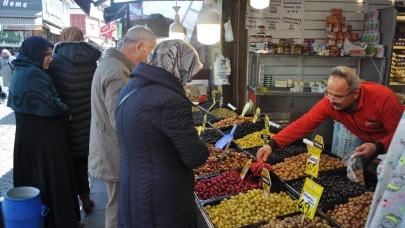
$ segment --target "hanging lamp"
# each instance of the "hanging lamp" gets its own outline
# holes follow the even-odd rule
[[[212,45],[220,41],[221,25],[221,19],[220,14],[212,5],[212,0],[205,0],[205,6],[199,13],[197,21],[197,40],[201,43],[205,45]]]
[[[270,3],[270,0],[250,0],[250,6],[256,9],[263,9],[268,7]]]
[[[181,7],[179,6],[177,6],[177,0],[176,1],[176,6],[172,6],[176,13],[175,16],[175,21],[170,25],[169,30],[169,38],[172,39],[180,39],[184,40],[185,36],[185,28],[180,22],[180,20],[178,12]]]

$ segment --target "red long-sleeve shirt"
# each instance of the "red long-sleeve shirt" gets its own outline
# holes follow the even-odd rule
[[[269,144],[273,150],[291,143],[316,129],[317,127],[329,117],[341,123],[355,135],[365,142],[372,142],[376,144],[378,153],[384,153],[387,151],[400,119],[404,111],[404,105],[400,103],[395,94],[388,88],[379,84],[368,82],[361,82],[361,91],[359,101],[354,112],[350,113],[346,111],[338,111],[333,108],[329,100],[325,97],[320,101],[307,113],[273,137]]]

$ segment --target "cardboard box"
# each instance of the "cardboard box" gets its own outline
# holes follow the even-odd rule
[[[342,30],[342,32],[347,33],[351,33],[352,29],[352,25],[343,25]]]
[[[192,85],[189,85],[185,86],[185,89],[189,89],[190,93],[190,96],[195,96],[197,97],[207,95],[207,86],[203,84],[196,84]]]
[[[342,17],[342,9],[331,9],[331,15],[333,16]]]

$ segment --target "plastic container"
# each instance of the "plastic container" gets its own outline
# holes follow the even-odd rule
[[[12,189],[6,192],[1,206],[5,228],[44,228],[44,217],[48,214],[49,210],[42,202],[40,190],[34,187],[24,186],[20,186]]]

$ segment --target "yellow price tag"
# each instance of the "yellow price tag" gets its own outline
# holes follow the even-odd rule
[[[202,136],[201,135],[203,128],[204,127],[200,126],[198,128],[198,136]]]
[[[207,114],[204,114],[203,118],[203,122],[202,126],[205,127],[206,126],[207,118]]]
[[[240,174],[241,179],[243,180],[250,168],[252,161],[253,160],[248,160],[243,167]]]
[[[315,150],[319,150],[322,151],[318,153],[321,153],[324,148],[324,144],[323,137],[319,135],[316,135],[314,140],[313,142],[315,149]]]
[[[268,130],[269,129],[264,129],[263,128],[261,137],[263,140],[263,145],[264,145],[268,144],[269,140],[270,142],[271,136]]]
[[[300,211],[307,217],[311,219],[313,219],[315,215],[316,211],[317,208],[323,192],[323,187],[319,185],[312,180],[308,178],[306,178],[301,194],[299,200],[297,207],[299,211]]]
[[[269,116],[267,114],[265,117],[265,129],[267,129],[268,131],[270,124]]]
[[[245,115],[250,108],[250,104],[251,105],[249,101],[248,103],[246,103],[243,109],[242,114],[241,116],[245,116]]]
[[[317,150],[313,147],[309,145],[307,145],[308,152],[306,169],[306,173],[316,178],[318,177],[319,168],[320,162],[320,155],[322,151],[318,150]]]
[[[260,110],[261,112],[260,108],[257,108],[253,119],[253,123],[256,123],[257,120],[260,116]]]
[[[265,168],[263,168],[262,171],[261,176],[262,174],[262,184],[264,192],[265,197],[269,197],[272,184],[269,171]]]

